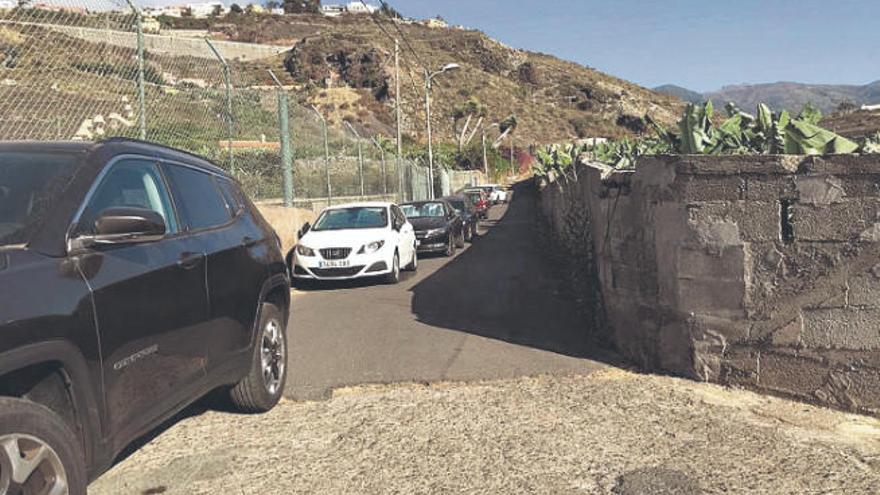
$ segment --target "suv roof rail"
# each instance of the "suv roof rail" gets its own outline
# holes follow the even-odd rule
[[[201,160],[223,172],[224,174],[229,175],[229,173],[221,167],[206,157],[187,150],[182,149],[161,143],[133,138],[119,136],[116,136],[96,141],[96,144],[115,143],[126,143],[139,144],[157,147],[171,152],[183,154]]]

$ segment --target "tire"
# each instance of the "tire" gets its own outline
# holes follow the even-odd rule
[[[473,242],[473,230],[470,225],[467,225],[465,231],[465,241],[468,242]]]
[[[260,312],[259,331],[254,346],[251,368],[246,376],[230,390],[230,400],[236,410],[246,413],[260,413],[269,411],[278,403],[283,393],[287,374],[287,342],[286,327],[281,310],[272,303],[262,303]]]
[[[83,446],[67,424],[56,414],[46,407],[26,400],[11,398],[0,398],[0,493],[19,493],[22,485],[35,492],[40,483],[66,483],[68,495],[85,495],[87,483],[85,461],[82,454]],[[40,447],[47,447],[44,460],[35,466],[28,466],[24,460],[28,452]],[[13,480],[13,465],[20,469],[19,477],[24,479]],[[13,456],[6,456],[9,451],[13,452]]]
[[[407,265],[405,269],[408,271],[415,272],[418,270],[418,254],[416,249],[414,248],[411,262]]]
[[[398,252],[395,252],[392,262],[391,272],[388,273],[385,277],[385,282],[390,285],[398,284],[400,280],[400,261]]]
[[[456,247],[459,248],[464,248],[465,246],[465,237],[464,228],[462,228],[458,236],[456,236]]]
[[[470,229],[470,242],[472,243],[476,241],[479,238],[478,227],[477,223],[473,223]]]

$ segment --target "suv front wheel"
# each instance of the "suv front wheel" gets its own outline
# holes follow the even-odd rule
[[[81,445],[72,431],[59,416],[44,406],[25,400],[10,398],[0,398],[0,493],[41,493],[79,495],[86,493],[86,473]]]
[[[283,393],[287,369],[287,341],[285,333],[286,326],[280,308],[270,303],[263,303],[260,313],[260,328],[255,345],[254,354],[250,372],[236,385],[230,391],[231,402],[235,408],[243,412],[256,413],[269,411],[278,403]]]

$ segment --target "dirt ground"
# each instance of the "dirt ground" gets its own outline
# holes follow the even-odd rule
[[[817,494],[821,493],[880,494],[880,420],[843,413],[756,394],[671,378],[636,374],[612,368],[584,376],[526,378],[465,384],[367,386],[340,390],[324,402],[284,402],[268,415],[250,416],[209,412],[181,421],[99,479],[89,490],[95,495],[140,494],[435,493],[455,493],[721,494]]]

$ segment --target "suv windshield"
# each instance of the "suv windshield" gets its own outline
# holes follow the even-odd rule
[[[445,217],[445,210],[442,203],[425,203],[423,204],[414,204],[402,205],[401,208],[405,215],[409,218],[434,217]]]
[[[387,208],[381,207],[353,207],[351,208],[342,208],[327,210],[316,220],[313,231],[343,230],[352,229],[368,229],[383,228],[388,225],[388,213]]]
[[[0,154],[0,246],[22,244],[28,243],[55,201],[68,185],[76,169],[77,158],[67,155],[43,153],[24,153],[8,152]]]

